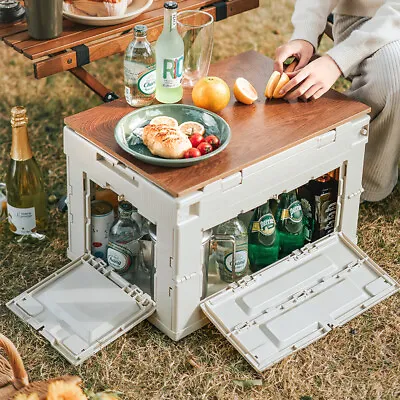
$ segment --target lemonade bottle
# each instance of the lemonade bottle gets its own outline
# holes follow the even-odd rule
[[[156,99],[162,103],[174,103],[180,101],[183,96],[183,89],[181,84],[183,74],[184,44],[182,39],[177,30],[177,13],[178,3],[171,1],[164,3],[164,26],[163,31],[159,37],[156,44]]]

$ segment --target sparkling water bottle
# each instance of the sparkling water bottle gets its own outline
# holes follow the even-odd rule
[[[232,282],[240,278],[248,273],[248,239],[247,230],[245,224],[236,217],[218,226],[215,231],[214,239],[217,244],[216,249],[216,260],[218,267],[220,279],[225,282]],[[236,249],[234,258],[234,251],[234,244]],[[235,263],[232,262],[235,257]]]
[[[127,103],[134,107],[140,107],[150,105],[154,100],[155,96],[156,80],[155,57],[150,44],[146,37],[148,28],[144,25],[138,25],[134,27],[135,39],[129,45],[125,53],[124,64],[125,96]]]
[[[280,237],[280,257],[284,257],[288,255],[293,251],[304,246],[305,241],[304,226],[303,213],[301,204],[297,197],[296,191],[294,190],[287,193],[282,193],[279,198],[278,208],[276,217],[277,225]]]
[[[270,203],[269,201],[256,209],[250,222],[248,230],[249,242],[249,249],[250,271],[255,272],[273,263],[278,260],[280,247],[279,240],[279,235],[276,227],[276,223],[270,207]]]
[[[110,230],[108,247],[107,250],[107,262],[114,270],[131,283],[133,283],[135,272],[138,266],[140,247],[139,241],[141,234],[139,226],[131,217],[133,207],[128,201],[121,201],[119,204],[119,218],[115,221]]]

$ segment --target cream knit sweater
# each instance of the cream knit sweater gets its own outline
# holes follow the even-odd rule
[[[353,68],[375,52],[387,44],[400,39],[400,0],[297,0],[292,18],[294,30],[291,40],[298,39],[308,40],[316,48],[319,35],[324,31],[327,17],[331,12],[348,15],[369,17],[359,30],[352,31],[349,37],[328,51],[327,54],[334,59],[344,75],[347,76]]]

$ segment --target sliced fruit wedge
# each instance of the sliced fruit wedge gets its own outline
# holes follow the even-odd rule
[[[273,92],[272,98],[281,98],[285,95],[283,94],[279,94],[279,92],[282,88],[282,87],[288,83],[290,79],[288,75],[286,73],[282,73],[280,78]]]
[[[273,97],[273,94],[276,87],[281,77],[281,75],[278,71],[274,71],[268,81],[265,91],[265,96],[270,99]]]
[[[236,79],[233,90],[236,100],[240,102],[248,105],[252,104],[258,99],[258,95],[256,90],[250,82],[244,78],[241,77]]]
[[[193,121],[189,121],[182,123],[179,127],[179,131],[184,134],[188,136],[190,136],[194,134],[197,134],[204,135],[205,131],[205,129],[203,125],[197,122]]]
[[[171,127],[178,128],[178,121],[174,118],[167,116],[160,116],[153,118],[150,122],[150,124],[155,125],[166,125]]]

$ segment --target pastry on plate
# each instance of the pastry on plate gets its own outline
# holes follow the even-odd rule
[[[122,16],[126,13],[127,8],[132,2],[132,0],[63,0],[63,8],[65,12],[72,14],[86,16],[104,17],[115,16]]]

